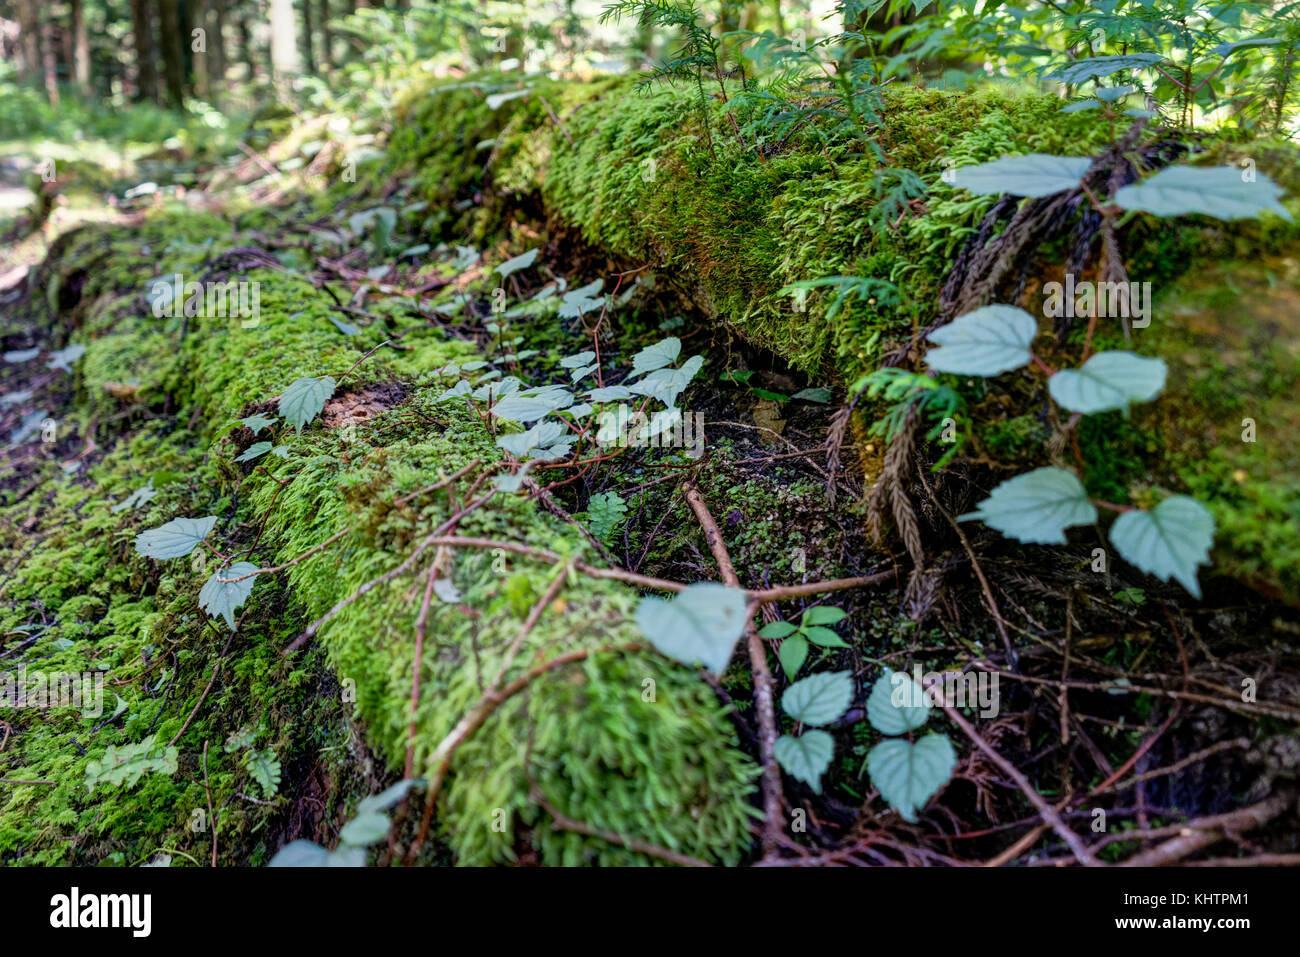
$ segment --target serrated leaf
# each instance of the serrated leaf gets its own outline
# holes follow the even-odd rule
[[[1035,153],[1022,156],[1008,156],[990,162],[956,168],[952,185],[976,194],[1005,194],[1028,197],[1043,197],[1078,188],[1080,181],[1093,161],[1087,157],[1069,157]]]
[[[509,394],[493,405],[491,409],[492,414],[500,418],[521,422],[530,422],[539,419],[552,412],[561,410],[573,404],[574,400],[572,393],[562,387],[557,386],[544,389],[535,389]]]
[[[498,436],[496,444],[502,449],[519,458],[535,448],[548,446],[569,432],[562,423],[551,421],[540,421],[530,429],[522,433]]]
[[[594,311],[603,305],[603,298],[599,296],[604,284],[604,279],[598,279],[579,288],[566,292],[562,297],[562,301],[557,314],[559,318],[576,318],[588,312]]]
[[[1078,84],[1093,78],[1102,78],[1123,70],[1133,70],[1147,68],[1166,59],[1162,55],[1146,53],[1099,56],[1076,60],[1060,68],[1053,76],[1068,84]]]
[[[1215,522],[1212,514],[1196,500],[1185,496],[1174,496],[1166,499],[1149,511],[1133,510],[1122,513],[1109,530],[1110,540],[1122,558],[1142,570],[1164,581],[1174,578],[1198,600],[1201,596],[1197,575],[1197,566],[1208,563],[1214,536]]]
[[[615,491],[594,494],[589,501],[587,511],[587,522],[593,536],[600,540],[606,540],[616,527],[622,523],[626,515],[627,507],[625,500]]]
[[[1029,346],[1037,332],[1037,324],[1033,317],[1023,310],[1010,305],[989,305],[966,314],[930,333],[928,339],[941,347],[928,351],[925,362],[936,371],[987,377],[1022,367],[1031,361],[1032,355]]]
[[[536,260],[540,251],[540,247],[527,251],[517,256],[513,257],[498,265],[494,271],[504,278],[517,271],[530,267]]]
[[[631,390],[622,386],[613,386],[590,390],[585,395],[590,402],[605,402],[620,401],[630,399],[633,394]]]
[[[269,441],[262,441],[253,444],[233,461],[242,463],[253,460],[270,451],[273,444]]]
[[[829,765],[834,753],[834,740],[828,733],[815,729],[809,729],[799,736],[783,735],[775,741],[774,756],[781,767],[794,778],[807,784],[818,794],[821,790],[821,777]]]
[[[883,734],[900,735],[922,727],[928,719],[931,704],[914,679],[908,674],[885,669],[884,674],[876,681],[868,698],[866,710],[868,721]]]
[[[589,350],[560,359],[560,367],[567,369],[574,369],[588,365],[594,359],[596,355],[594,351]]]
[[[137,744],[109,745],[102,757],[88,762],[85,769],[87,790],[93,794],[96,787],[105,783],[132,787],[147,773],[162,773],[170,776],[175,774],[178,766],[178,749],[174,746],[161,747],[152,737]]]
[[[868,754],[867,765],[871,781],[888,803],[908,822],[916,821],[916,814],[948,781],[956,764],[956,755],[946,735],[930,733],[914,743],[898,738],[887,739],[877,744]]]
[[[1271,212],[1289,221],[1292,214],[1278,201],[1284,190],[1262,172],[1254,172],[1252,181],[1247,181],[1246,171],[1233,167],[1202,167],[1177,166],[1164,169],[1140,183],[1123,187],[1116,192],[1114,202],[1125,209],[1142,211],[1165,217],[1193,214],[1202,214],[1225,220],[1255,218],[1262,212]]]
[[[787,678],[793,680],[795,676],[806,660],[809,650],[808,640],[802,634],[792,634],[783,640],[778,651],[778,658]]]
[[[277,419],[260,414],[256,414],[239,420],[241,424],[250,429],[255,435],[263,429],[268,427],[274,423]]]
[[[264,798],[269,800],[278,792],[281,774],[281,762],[271,749],[246,751],[243,761],[246,770],[261,789]]]
[[[258,569],[257,565],[245,561],[235,563],[227,568],[220,569],[213,573],[201,589],[199,595],[199,605],[211,618],[224,617],[232,630],[237,627],[233,612],[246,601],[256,581],[256,576],[243,578]],[[238,578],[243,579],[239,581],[229,581]]]
[[[160,559],[183,557],[193,551],[213,529],[217,521],[217,516],[208,516],[198,519],[180,518],[174,519],[157,528],[142,532],[135,537],[135,551],[142,556]]]
[[[643,597],[636,610],[635,617],[638,627],[655,648],[668,657],[686,664],[700,664],[719,675],[726,667],[736,643],[747,625],[746,596],[742,590],[711,582],[693,583],[668,601],[651,595]]]
[[[1060,370],[1049,378],[1049,390],[1053,399],[1066,410],[1087,414],[1094,414],[1112,410],[1127,411],[1130,403],[1150,401],[1164,389],[1167,367],[1162,359],[1142,357],[1126,351],[1107,351],[1095,354],[1077,370]]]
[[[667,407],[672,408],[676,406],[678,398],[701,368],[704,360],[702,356],[692,356],[679,369],[667,368],[657,369],[629,387],[634,393],[658,399]]]
[[[637,375],[669,366],[677,360],[681,351],[681,341],[676,337],[669,337],[643,349],[633,356],[632,375]]]
[[[1025,543],[1044,544],[1066,544],[1065,529],[1073,526],[1094,523],[1097,519],[1097,513],[1079,479],[1067,470],[1051,467],[1042,467],[1000,483],[978,506],[977,511],[959,516],[959,521],[979,520],[1008,536]]]
[[[300,433],[303,427],[314,419],[322,410],[335,389],[336,383],[332,376],[318,377],[301,377],[293,382],[280,397],[278,406],[280,415]]]
[[[852,700],[854,688],[851,671],[816,673],[789,686],[782,695],[782,705],[787,714],[805,724],[816,726],[829,724],[843,715],[847,710]]]

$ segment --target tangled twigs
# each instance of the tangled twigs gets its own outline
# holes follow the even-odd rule
[[[762,778],[764,820],[762,835],[762,849],[764,859],[776,856],[782,817],[782,782],[774,751],[777,735],[774,704],[774,682],[766,660],[766,649],[750,616],[746,624],[747,647],[754,678],[754,695],[759,724],[759,737]],[[737,588],[741,586],[720,531],[699,490],[692,482],[686,482],[683,487],[686,499],[705,532],[706,539],[717,562],[722,579],[729,586]]]
[[[1099,862],[1080,836],[1067,826],[1056,811],[1038,793],[1028,779],[981,737],[972,725],[954,708],[944,703],[939,703],[944,712],[989,759],[1014,782],[1042,817],[1065,842],[1080,863],[1090,866],[1101,866]]]
[[[1283,813],[1295,799],[1295,792],[1282,792],[1257,804],[1232,812],[1146,832],[1131,832],[1135,836],[1154,836],[1158,834],[1173,834],[1177,836],[1147,851],[1135,855],[1119,865],[1126,867],[1146,867],[1172,864],[1235,833],[1261,827]],[[1129,837],[1127,833],[1116,837]]]
[[[862,576],[762,589],[745,590],[749,600],[761,603],[797,598],[875,585],[898,577],[893,569]],[[550,551],[513,542],[468,536],[440,536],[429,540],[429,544],[459,548],[499,549],[552,564],[563,559],[561,555]],[[575,570],[594,578],[616,580],[640,587],[679,593],[687,587],[686,583],[646,576],[619,568],[600,568],[576,561],[572,564]]]

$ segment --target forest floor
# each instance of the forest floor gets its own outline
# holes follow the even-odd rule
[[[961,468],[922,477],[918,522],[930,566],[903,595],[913,567],[900,541],[871,536],[865,499],[885,452],[841,383],[813,378],[711,318],[671,285],[638,282],[643,265],[604,253],[534,210],[515,213],[512,237],[541,245],[536,267],[501,278],[520,307],[598,276],[636,293],[633,310],[563,317],[536,309],[507,362],[486,276],[513,250],[503,241],[483,250],[469,233],[393,258],[403,240],[337,251],[320,237],[356,232],[355,209],[320,210],[301,191],[307,174],[277,172],[277,161],[255,151],[235,165],[200,173],[220,188],[179,189],[161,179],[157,191],[126,201],[119,180],[113,205],[64,187],[43,222],[12,222],[0,277],[0,313],[7,354],[0,371],[4,547],[0,554],[7,624],[0,659],[30,664],[73,652],[104,663],[126,711],[71,735],[100,743],[138,741],[148,717],[181,744],[179,791],[161,795],[127,778],[145,809],[178,803],[138,834],[80,787],[86,763],[41,752],[51,745],[31,722],[0,722],[0,859],[66,861],[60,841],[73,843],[72,859],[218,859],[218,844],[179,826],[195,804],[213,815],[212,790],[231,792],[229,863],[261,863],[285,841],[305,837],[330,846],[364,794],[417,772],[453,721],[421,709],[419,744],[407,699],[443,693],[458,707],[477,698],[419,658],[436,570],[399,580],[392,600],[339,627],[385,629],[358,649],[322,629],[328,649],[291,681],[276,655],[292,636],[368,578],[308,579],[307,544],[329,540],[315,518],[353,507],[344,529],[366,537],[371,571],[392,568],[442,518],[469,542],[477,471],[439,509],[399,523],[385,514],[462,468],[411,450],[443,438],[494,449],[477,416],[466,425],[431,399],[443,388],[430,357],[491,360],[529,384],[555,378],[555,358],[594,348],[611,374],[644,347],[671,334],[709,370],[689,388],[689,410],[703,424],[704,456],[644,448],[528,483],[521,498],[542,517],[518,519],[523,547],[540,553],[565,537],[589,565],[680,584],[736,578],[749,591],[786,589],[758,606],[763,622],[794,621],[816,606],[845,612],[835,641],[812,649],[807,666],[848,670],[857,688],[851,709],[831,726],[837,757],[820,789],[787,776],[774,800],[808,815],[805,828],[772,827],[726,846],[692,842],[655,823],[640,838],[624,833],[630,816],[599,824],[538,798],[550,823],[529,816],[494,860],[588,860],[592,844],[671,861],[758,859],[789,864],[1176,863],[1210,854],[1281,861],[1296,857],[1300,638],[1295,609],[1222,587],[1198,605],[1131,570],[1114,569],[1102,594],[1082,590],[1089,551],[1027,548],[953,520],[968,504],[971,479]],[[959,761],[940,797],[914,822],[893,813],[863,771],[877,734],[862,720],[867,692],[884,669],[917,663],[937,674],[979,673],[998,683],[997,713],[945,709]],[[232,523],[231,544],[275,542],[257,557],[282,583],[249,622],[266,633],[267,654],[173,611],[203,580],[148,569],[127,547],[138,531],[176,513],[218,515]],[[188,273],[263,277],[270,339],[199,345],[173,322],[151,343],[142,282],[170,272],[178,256]],[[278,748],[277,787],[259,791],[231,757],[218,787],[208,783],[209,747],[244,728],[249,711],[277,712],[274,694],[243,671],[259,669],[321,703],[361,668],[388,696],[359,712],[320,703],[322,735],[283,714],[262,719],[260,744]],[[517,585],[494,565],[444,601],[513,630],[543,614],[562,633],[587,594],[579,588],[569,611],[543,575]],[[340,380],[317,425],[282,435],[288,466],[238,463],[261,436],[236,421],[275,410],[276,392],[328,368]],[[746,762],[764,764],[763,717],[752,701],[756,680],[743,653],[709,687]],[[469,852],[446,830],[423,852],[429,816],[415,797],[377,859],[463,860]],[[73,553],[48,551],[85,507],[109,550],[61,583],[39,580]],[[521,777],[501,785],[518,807],[537,795],[530,733],[465,756],[459,775],[488,774],[502,754],[524,755]],[[159,621],[125,640],[118,610],[154,598],[182,658],[157,657]],[[108,512],[152,475],[170,510]],[[0,210],[34,198],[17,171],[0,183]],[[278,518],[277,495],[311,480],[323,488]],[[381,186],[386,203],[415,205],[410,180],[397,175]],[[76,342],[92,345],[93,367],[46,361]],[[750,642],[784,688],[775,641]],[[264,698],[223,717],[223,702],[254,687]],[[453,626],[439,624],[438,667],[454,653]],[[613,621],[616,599],[597,592],[592,619]],[[551,829],[579,840],[552,854],[540,834]],[[198,216],[219,252],[183,230]],[[302,288],[280,295],[271,278],[288,272]],[[396,229],[415,250],[424,237],[403,219]],[[449,813],[469,815],[470,797],[452,792]],[[104,567],[122,571],[108,589],[91,588]],[[172,683],[133,683],[159,665]],[[319,325],[301,338],[290,326],[302,314]],[[237,383],[214,399],[204,378]],[[1240,694],[1243,678],[1259,679],[1259,698]],[[387,484],[356,505],[361,482]],[[74,833],[93,822],[97,837],[80,843]],[[856,586],[822,590],[820,584],[854,578]],[[40,826],[18,828],[15,814],[34,816]],[[595,505],[620,501],[612,518]]]

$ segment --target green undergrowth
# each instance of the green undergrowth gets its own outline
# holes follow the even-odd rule
[[[202,862],[210,855],[209,833],[192,829],[211,792],[219,808],[221,860],[263,864],[287,837],[306,836],[331,844],[340,813],[402,767],[407,745],[416,614],[431,551],[408,573],[369,593],[324,626],[306,653],[280,654],[311,620],[393,565],[454,508],[447,490],[395,501],[476,458],[488,466],[501,455],[483,422],[460,406],[436,405],[424,373],[475,352],[396,309],[379,308],[360,334],[347,336],[328,320],[332,299],[293,271],[254,269],[239,276],[262,285],[259,323],[151,315],[147,291],[157,275],[195,274],[229,229],[216,217],[165,208],[137,228],[85,229],[61,244],[42,272],[38,311],[58,309],[66,320],[47,347],[85,343],[66,417],[83,428],[108,420],[112,439],[80,469],[63,471],[52,456],[41,462],[32,492],[10,491],[2,510],[4,564],[13,569],[0,596],[0,625],[38,635],[12,662],[54,672],[106,668],[105,715],[92,720],[73,712],[20,710],[0,765],[4,777],[46,785],[0,785],[0,856],[17,863],[137,863],[159,853]],[[522,645],[511,679],[557,654],[592,649],[591,656],[545,672],[497,711],[457,752],[436,820],[438,833],[459,863],[504,862],[533,847],[545,863],[644,863],[652,860],[603,840],[557,829],[532,798],[534,786],[557,810],[588,824],[718,862],[735,863],[749,850],[754,771],[722,706],[695,674],[638,647],[630,588],[572,577]],[[557,569],[521,559],[467,551],[449,569],[459,600],[435,603],[428,620],[415,739],[417,776],[432,749],[474,703]],[[237,636],[198,610],[196,596],[211,567],[143,559],[132,551],[135,534],[177,516],[217,515],[215,542],[228,551],[261,543],[252,560],[268,565],[294,558],[344,526],[353,531],[324,554],[257,581]],[[274,399],[295,377],[328,374],[340,382],[322,423],[277,436],[287,455],[239,465],[232,459],[254,439],[236,420],[256,410],[274,412]],[[519,541],[594,560],[576,531],[521,500],[502,496],[462,521],[457,532]],[[87,786],[87,768],[115,747],[156,740],[160,751],[183,727],[174,774],[147,772],[137,784]],[[285,797],[264,805],[237,748],[227,754],[223,744],[237,730],[280,759]],[[354,728],[360,726],[377,755],[374,775],[361,771]],[[111,507],[150,481],[158,495],[137,508],[113,512]],[[322,807],[304,811],[291,803],[306,780]],[[286,821],[317,820],[317,832],[282,834]],[[377,395],[384,409],[351,415],[354,402]],[[395,344],[365,354],[386,337]]]

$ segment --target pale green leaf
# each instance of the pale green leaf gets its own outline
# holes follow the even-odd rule
[[[1232,167],[1202,167],[1176,166],[1164,169],[1140,183],[1123,187],[1116,192],[1115,203],[1125,209],[1138,210],[1166,217],[1193,214],[1202,214],[1225,220],[1256,218],[1261,212],[1271,212],[1287,220],[1292,218],[1290,212],[1278,201],[1284,190],[1272,181],[1266,174]]]
[[[642,350],[633,356],[632,375],[638,375],[668,366],[675,362],[681,353],[681,341],[676,337],[669,337]]]
[[[948,781],[956,764],[956,755],[946,735],[930,733],[914,743],[898,738],[882,740],[868,754],[867,765],[871,781],[888,803],[908,822],[916,821],[916,814]]]
[[[774,756],[781,767],[794,778],[807,784],[818,794],[821,790],[820,778],[828,767],[833,756],[834,742],[830,734],[816,729],[809,729],[799,736],[783,735],[775,741]]]
[[[1037,324],[1033,317],[1023,310],[1010,305],[989,305],[962,316],[930,333],[929,341],[939,344],[940,348],[930,350],[924,360],[935,371],[986,377],[1022,367],[1032,360],[1029,346],[1037,332]]]
[[[278,406],[281,416],[300,433],[304,425],[312,421],[322,410],[335,389],[336,383],[333,377],[326,376],[321,378],[301,377],[293,382],[280,397]]]
[[[245,462],[253,460],[265,454],[271,450],[273,444],[269,441],[262,441],[253,444],[239,456],[235,458],[234,462]]]
[[[846,712],[852,700],[854,690],[851,671],[825,672],[812,675],[789,686],[782,695],[782,705],[785,711],[796,720],[812,726],[826,725],[836,720]]]
[[[1149,511],[1135,509],[1121,514],[1110,529],[1109,537],[1118,552],[1126,561],[1164,581],[1174,578],[1196,598],[1201,597],[1197,574],[1197,566],[1208,563],[1214,536],[1215,522],[1212,514],[1196,500],[1185,496],[1174,496],[1166,499]]]
[[[746,596],[742,590],[711,582],[693,583],[669,600],[651,596],[643,597],[636,610],[635,619],[644,636],[665,656],[686,664],[702,664],[714,673],[721,673],[726,667],[736,643],[746,626]]]
[[[913,678],[904,672],[895,672],[887,668],[873,686],[867,701],[866,711],[868,721],[880,732],[891,735],[900,735],[919,728],[925,724],[928,718],[931,705],[927,697]]]
[[[960,167],[954,171],[954,185],[977,194],[1008,194],[1027,197],[1042,197],[1077,188],[1080,181],[1093,161],[1087,157],[1070,157],[1041,154],[1030,154],[1023,156],[1010,156],[982,164]]]
[[[160,559],[182,557],[194,550],[213,529],[217,521],[216,515],[197,519],[181,518],[174,519],[159,527],[142,532],[135,538],[135,549],[138,554],[148,557]]]
[[[1162,359],[1144,357],[1125,351],[1107,351],[1095,354],[1077,370],[1060,370],[1049,378],[1049,390],[1053,399],[1066,410],[1087,414],[1094,414],[1117,409],[1127,412],[1130,403],[1150,401],[1164,389],[1167,367]]]
[[[201,589],[199,595],[199,605],[211,618],[224,617],[233,631],[236,627],[234,613],[246,600],[256,581],[256,576],[244,578],[259,567],[244,560],[214,572]],[[239,581],[230,581],[237,578],[243,579]]]
[[[1096,509],[1089,500],[1085,489],[1074,474],[1055,467],[1042,467],[1000,483],[979,505],[977,511],[959,516],[962,521],[977,519],[1008,536],[1025,543],[1046,544],[1066,544],[1065,529],[1073,526],[1094,523],[1097,518]]]

